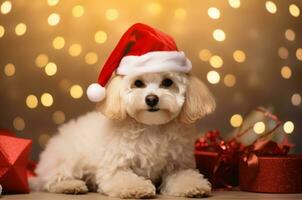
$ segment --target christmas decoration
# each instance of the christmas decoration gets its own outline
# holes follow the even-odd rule
[[[5,130],[0,130],[0,164],[1,162],[0,171],[0,183],[3,188],[3,192],[7,194],[10,193],[28,193],[29,191],[27,176],[28,170],[27,172],[28,159],[31,148],[31,140],[19,138],[14,137],[9,131]]]
[[[196,149],[195,153],[197,166],[200,171],[205,174],[216,188],[223,187],[231,189],[234,186],[238,186],[240,179],[240,188],[243,190],[259,192],[292,193],[297,192],[301,192],[302,176],[302,156],[287,155],[293,145],[289,143],[286,135],[282,142],[276,143],[269,138],[277,129],[281,125],[281,121],[277,117],[266,110],[260,107],[255,110],[260,112],[275,122],[275,126],[272,129],[261,135],[250,145],[246,146],[241,142],[239,142],[239,138],[248,133],[256,125],[249,125],[247,129],[238,132],[236,136],[227,141],[223,140],[220,136],[220,131],[208,131],[203,137],[196,141]],[[274,170],[270,169],[274,166]]]
[[[172,71],[189,73],[192,67],[191,61],[187,59],[184,53],[179,51],[172,37],[156,29],[141,23],[137,23],[132,26],[126,31],[109,57],[103,67],[98,80],[98,84],[94,83],[88,87],[87,92],[88,98],[92,101],[97,102],[105,98],[105,86],[113,73],[114,72],[119,75],[135,75],[154,72],[170,72]]]

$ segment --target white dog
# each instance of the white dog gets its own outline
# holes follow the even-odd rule
[[[137,76],[115,76],[108,85],[106,99],[97,106],[97,111],[89,113],[60,127],[59,133],[50,140],[41,156],[36,172],[38,176],[34,188],[56,193],[85,193],[91,190],[114,197],[127,198],[150,198],[156,195],[156,184],[160,184],[158,189],[161,194],[188,197],[199,197],[209,194],[211,190],[210,183],[195,169],[194,150],[194,142],[199,131],[194,126],[195,121],[212,112],[216,106],[212,96],[204,84],[194,76],[178,72],[164,72],[162,73],[150,73]]]

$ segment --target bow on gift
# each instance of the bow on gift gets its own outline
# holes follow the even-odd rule
[[[267,117],[275,122],[275,126],[270,130],[263,134],[250,145],[246,146],[237,140],[250,131],[254,126],[249,126],[243,131],[241,131],[243,124],[239,129],[237,134],[233,138],[228,141],[224,141],[221,137],[219,131],[217,130],[207,132],[204,137],[201,138],[196,141],[195,146],[197,151],[209,151],[218,153],[218,158],[214,166],[212,174],[212,183],[214,187],[218,187],[222,186],[226,188],[230,189],[234,186],[238,186],[238,164],[241,158],[245,162],[248,167],[252,169],[253,172],[251,176],[253,178],[253,174],[257,173],[258,165],[258,156],[272,155],[276,156],[279,155],[287,155],[290,149],[293,145],[289,143],[287,137],[279,144],[267,138],[269,135],[273,134],[276,129],[282,124],[278,117],[272,114],[264,108],[259,107],[255,110],[262,113]]]

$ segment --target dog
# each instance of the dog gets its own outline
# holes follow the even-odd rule
[[[210,194],[211,184],[195,169],[194,148],[194,143],[198,134],[195,122],[215,110],[215,102],[213,96],[203,82],[194,76],[179,72],[162,72],[160,73],[149,73],[141,75],[115,75],[108,84],[106,99],[98,104],[96,110],[69,122],[60,127],[57,135],[51,138],[41,155],[36,170],[37,176],[33,187],[37,190],[42,190],[57,193],[75,194],[95,191],[112,197],[129,198],[151,198],[156,196],[156,184],[159,194],[184,197],[201,197]]]

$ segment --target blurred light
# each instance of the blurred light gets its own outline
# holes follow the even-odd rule
[[[49,140],[50,136],[47,134],[40,134],[38,140],[39,145],[43,148],[44,148]]]
[[[81,86],[79,85],[73,85],[70,89],[70,96],[71,94],[72,98],[77,99],[81,98],[83,94],[83,90]]]
[[[41,95],[41,101],[42,105],[46,107],[50,107],[53,103],[53,99],[52,95],[48,93],[45,93]]]
[[[48,56],[45,54],[40,54],[36,57],[35,62],[35,64],[38,65],[36,66],[41,68],[44,67],[48,62]]]
[[[241,50],[236,50],[235,52],[234,50],[233,56],[234,60],[239,63],[243,63],[246,59],[246,57],[245,53]]]
[[[1,5],[1,13],[5,15],[6,14],[7,14],[11,11],[12,7],[12,5],[10,1],[4,1]]]
[[[302,48],[298,48],[296,51],[296,56],[298,60],[302,61]]]
[[[225,40],[226,36],[224,31],[220,29],[217,29],[213,31],[213,37],[215,40],[220,42]]]
[[[277,7],[275,3],[271,1],[266,1],[265,6],[268,12],[273,14],[277,12]]]
[[[256,134],[260,134],[264,133],[265,129],[265,124],[262,122],[258,122],[254,124],[253,129]]]
[[[81,5],[77,5],[73,7],[72,10],[72,14],[73,16],[78,18],[79,17],[83,16],[83,15],[85,11],[83,6]]]
[[[70,55],[74,57],[79,56],[81,54],[82,50],[82,48],[80,44],[73,44],[69,47],[69,51],[68,49]]]
[[[209,61],[211,66],[215,68],[219,68],[222,67],[223,63],[223,61],[221,57],[216,55],[215,55],[211,57]]]
[[[96,53],[92,52],[88,52],[90,53],[87,53],[85,57],[85,61],[86,63],[91,65],[96,63],[98,61],[98,57]]]
[[[65,41],[63,37],[60,36],[56,36],[58,37],[55,37],[52,43],[52,44],[55,49],[62,49],[65,45]]]
[[[212,84],[216,84],[219,83],[220,79],[220,77],[219,73],[213,70],[211,72],[210,70],[207,74],[207,78],[208,82]]]
[[[103,31],[99,30],[101,31],[97,31],[94,36],[96,43],[100,43],[99,44],[106,42],[107,38],[107,34]]]
[[[58,4],[59,2],[59,0],[47,0],[48,5],[50,6],[54,6]]]
[[[176,18],[181,20],[185,18],[187,13],[186,14],[186,10],[182,8],[177,8],[174,13],[174,15]]]
[[[210,58],[212,54],[211,53],[208,49],[203,49],[199,51],[199,58],[203,61],[209,61]]]
[[[16,70],[15,71],[15,66],[13,64],[9,63],[5,65],[4,70],[5,75],[9,77],[14,75]]]
[[[295,32],[291,29],[287,29],[285,32],[285,36],[287,40],[292,41],[296,40],[295,39]]]
[[[234,8],[239,8],[241,3],[240,0],[228,0],[230,6]]]
[[[22,23],[20,23],[16,25],[15,30],[16,35],[21,36],[25,34],[27,29],[26,24]]]
[[[301,103],[301,95],[297,93],[296,93],[292,95],[291,100],[292,104],[295,106],[299,106]]]
[[[292,121],[288,121],[284,123],[283,128],[284,132],[288,134],[291,134],[294,130],[294,123]]]
[[[288,54],[289,54],[287,49],[284,47],[280,47],[278,50],[279,57],[283,59],[287,59],[288,58]]]
[[[55,63],[51,62],[49,63],[45,66],[45,72],[48,76],[52,76],[56,74],[57,70],[57,65]]]
[[[5,28],[1,25],[0,26],[0,37],[1,39],[4,35],[5,33]]]
[[[243,121],[243,119],[241,115],[239,114],[235,114],[231,117],[230,122],[230,124],[234,127],[240,127]]]
[[[16,117],[13,121],[13,125],[16,130],[21,131],[25,128],[25,123],[24,119],[20,117]]]
[[[106,12],[105,17],[106,15],[107,20],[112,21],[116,20],[118,18],[119,14],[117,10],[112,8],[113,9],[108,9]]]
[[[292,16],[295,17],[299,17],[300,13],[300,10],[298,6],[294,4],[291,4],[289,7],[289,11]]]
[[[36,96],[31,94],[32,95],[28,95],[26,99],[26,104],[29,108],[33,109],[37,107],[38,105],[38,100]]]
[[[63,111],[58,111],[60,110],[56,111],[55,111],[52,116],[53,122],[56,124],[60,124],[64,123],[65,119],[65,115]]]
[[[151,14],[155,15],[160,14],[162,10],[162,6],[158,3],[150,3],[148,6],[148,10]]]
[[[218,19],[220,17],[220,13],[219,9],[218,9],[215,7],[210,7],[208,10],[208,14],[210,18],[214,19]]]
[[[283,66],[281,69],[281,76],[285,79],[289,79],[290,78],[292,74],[292,69],[291,71],[290,67],[286,66]]]
[[[54,26],[58,24],[60,22],[60,18],[59,14],[55,13],[53,13],[49,15],[48,19],[48,23],[50,26]]]
[[[227,74],[226,76],[225,74],[224,80],[224,84],[228,87],[233,87],[236,83],[236,77],[232,74]]]

